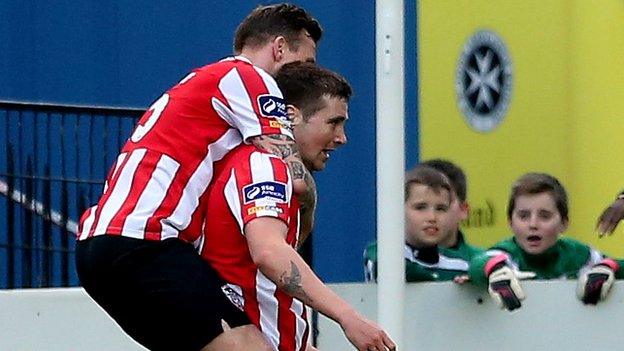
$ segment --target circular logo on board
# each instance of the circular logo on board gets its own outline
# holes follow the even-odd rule
[[[489,132],[498,126],[506,115],[510,100],[512,88],[512,64],[505,44],[497,34],[488,30],[480,30],[473,34],[466,43],[458,63],[456,78],[456,88],[459,106],[468,124],[478,132]]]

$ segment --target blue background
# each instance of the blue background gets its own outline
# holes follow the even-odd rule
[[[146,108],[166,90],[194,68],[230,55],[234,30],[238,24],[258,3],[254,1],[62,1],[46,2],[23,0],[0,1],[0,100],[96,106]],[[343,74],[353,86],[355,93],[350,105],[350,120],[347,126],[349,143],[333,155],[325,172],[318,173],[319,203],[314,240],[314,268],[323,280],[330,281],[363,281],[362,251],[367,243],[376,239],[375,68],[375,3],[371,1],[297,1],[320,21],[325,31],[317,55],[318,63]],[[416,20],[416,4],[408,0],[405,9],[406,165],[411,167],[418,159]],[[105,172],[112,160],[106,160],[106,166],[90,165]]]

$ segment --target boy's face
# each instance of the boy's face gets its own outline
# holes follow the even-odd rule
[[[514,233],[516,241],[521,248],[526,252],[532,254],[540,254],[544,252],[555,244],[559,236],[567,227],[567,222],[563,220],[557,208],[553,196],[548,192],[543,193],[522,195],[516,198],[515,203],[515,208],[511,215],[510,226]]]
[[[467,219],[468,215],[468,207],[467,203],[461,201],[455,194],[449,208],[449,211],[446,222],[444,225],[445,235],[445,241],[455,237],[457,234],[461,221]]]
[[[330,153],[347,142],[345,128],[345,124],[348,119],[348,105],[346,101],[340,98],[334,97],[323,96],[324,107],[310,116],[308,119],[295,124],[293,128],[294,137],[300,149],[302,159],[304,164],[309,171],[319,171],[324,169],[327,161],[330,157]]]
[[[416,248],[430,247],[438,245],[444,238],[443,224],[447,220],[450,202],[450,193],[445,189],[441,189],[437,192],[430,187],[419,184],[411,184],[408,196],[405,203],[405,239],[407,243]]]

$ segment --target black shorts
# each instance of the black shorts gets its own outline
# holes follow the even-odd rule
[[[79,278],[87,293],[112,316],[125,332],[141,344],[151,350],[199,350],[223,332],[221,319],[233,327],[251,324],[246,314],[233,305],[224,294],[221,288],[225,283],[207,262],[203,261],[192,245],[177,239],[169,239],[162,241],[150,241],[110,235],[102,235],[76,243],[76,263]]]

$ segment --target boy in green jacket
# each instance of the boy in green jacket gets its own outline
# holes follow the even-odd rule
[[[432,159],[421,162],[421,165],[431,167],[445,175],[448,179],[453,189],[454,197],[449,209],[448,221],[446,237],[438,246],[448,248],[450,252],[455,252],[461,257],[465,259],[470,259],[475,255],[483,252],[483,250],[469,244],[460,228],[461,222],[467,219],[469,215],[470,209],[467,199],[467,182],[465,173],[457,164],[445,159]]]
[[[406,261],[406,281],[410,282],[429,281],[445,281],[452,280],[457,276],[467,274],[469,258],[464,257],[461,253],[438,246],[445,239],[447,218],[449,214],[449,207],[455,199],[454,191],[447,177],[433,168],[422,166],[418,166],[406,175],[405,188],[405,243],[403,255]],[[367,281],[376,281],[377,267],[377,243],[368,246],[364,253],[365,276]]]
[[[624,277],[618,261],[606,257],[598,251],[574,239],[559,237],[567,228],[569,223],[567,194],[560,182],[553,176],[541,173],[528,173],[519,178],[512,187],[507,212],[509,224],[514,236],[495,245],[485,253],[477,256],[471,260],[469,272],[471,281],[477,285],[488,286],[489,293],[501,307],[511,311],[520,307],[525,296],[518,281],[527,278],[548,279],[578,279],[577,295],[584,304],[595,304],[606,297],[615,279]]]

